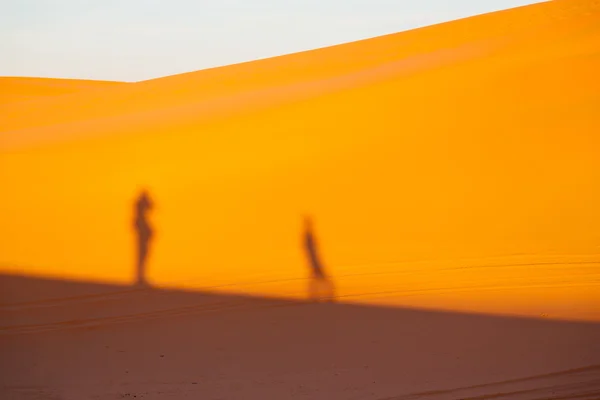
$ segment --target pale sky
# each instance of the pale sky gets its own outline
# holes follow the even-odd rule
[[[388,34],[478,14],[540,2],[521,0],[1,0],[0,5],[0,76],[25,76],[136,81],[301,51]]]

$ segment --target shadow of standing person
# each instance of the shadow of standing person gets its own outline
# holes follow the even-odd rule
[[[313,224],[311,218],[307,216],[304,219],[304,239],[303,246],[307,256],[311,274],[308,285],[308,295],[310,300],[317,301],[328,301],[333,302],[335,297],[335,292],[333,283],[325,272],[319,256],[317,242],[313,230]]]
[[[148,284],[146,280],[146,268],[151,240],[154,234],[152,228],[149,223],[147,215],[149,211],[154,207],[147,191],[143,190],[135,201],[134,208],[134,227],[137,237],[137,245],[136,280],[136,284],[144,286]]]

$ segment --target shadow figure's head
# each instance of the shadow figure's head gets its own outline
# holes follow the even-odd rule
[[[304,231],[308,233],[308,232],[312,232],[313,228],[313,223],[312,219],[310,215],[304,215],[303,219]]]
[[[150,198],[149,191],[144,188],[140,190],[140,191],[136,201],[136,207],[139,209],[148,209],[152,208],[152,202]]]
[[[149,199],[149,193],[147,189],[146,188],[142,188],[139,192],[138,200],[139,199]]]

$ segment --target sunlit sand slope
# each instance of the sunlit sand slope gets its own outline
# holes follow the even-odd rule
[[[120,83],[121,82],[66,79],[36,78],[8,77],[0,77],[0,104],[51,97],[58,95],[74,93],[94,89],[110,87]],[[18,105],[17,108],[23,107],[23,105]]]
[[[143,185],[156,203],[151,219],[156,232],[148,267],[149,280],[159,286],[220,287],[216,290],[294,297],[305,297],[306,260],[301,248],[302,214],[312,214],[324,264],[334,278],[340,300],[572,319],[600,319],[600,136],[600,79],[600,4],[596,1],[554,1],[316,51],[75,94],[24,106],[16,103],[0,106],[0,186],[4,189],[0,201],[0,262],[4,271],[131,283],[134,268],[133,201]]]
[[[516,56],[523,62],[547,57],[548,50],[560,54],[584,53],[597,42],[597,1],[566,0],[518,8],[367,40],[290,55],[162,78],[116,88],[114,93],[101,92],[33,105],[29,112],[18,106],[3,108],[12,118],[0,121],[2,130],[8,130],[47,125],[70,121],[78,121],[100,116],[111,116],[188,105],[199,111],[204,109],[199,102],[209,99],[222,98],[227,95],[245,93],[253,97],[263,97],[267,89],[277,89],[281,92],[280,100],[292,100],[298,97],[298,88],[304,93],[316,93],[306,87],[307,82],[318,87],[317,93],[324,93],[344,87],[352,87],[378,80],[385,80],[390,77],[439,67],[465,59],[478,58],[508,46],[512,54],[503,54],[503,64],[514,62]],[[243,108],[252,107],[248,98],[239,105]],[[38,116],[34,121],[29,117],[33,111]]]

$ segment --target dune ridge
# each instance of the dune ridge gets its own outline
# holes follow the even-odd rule
[[[165,77],[113,88],[114,96],[110,93],[84,94],[75,98],[37,104],[38,118],[34,121],[28,118],[18,106],[5,108],[12,115],[10,120],[2,121],[1,130],[6,131],[64,123],[72,121],[126,114],[171,107],[189,103],[270,88],[321,81],[381,66],[393,62],[455,49],[479,43],[488,44],[488,50],[492,50],[494,43],[510,41],[514,43],[510,48],[512,58],[525,55],[534,46],[556,45],[551,40],[564,35],[588,30],[597,21],[598,5],[595,1],[560,0],[512,9],[366,40],[262,60]]]

